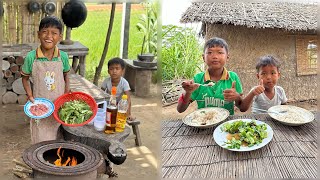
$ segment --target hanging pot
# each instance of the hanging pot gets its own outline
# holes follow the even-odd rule
[[[41,8],[41,6],[39,2],[34,1],[30,1],[27,6],[28,6],[28,8],[29,12],[33,13],[38,12]]]
[[[71,0],[65,4],[63,8],[61,13],[63,21],[67,27],[73,28],[78,27],[83,24],[86,19],[87,15],[87,9],[85,5],[82,1],[76,0]]]
[[[45,13],[49,15],[52,15],[56,10],[56,4],[53,2],[45,2],[42,7],[42,11]]]

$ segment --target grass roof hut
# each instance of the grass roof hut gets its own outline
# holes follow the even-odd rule
[[[220,2],[212,3],[194,2],[186,11],[182,16],[180,21],[184,23],[202,22],[202,27],[201,34],[207,39],[214,37],[220,37],[225,39],[229,45],[230,50],[230,58],[226,65],[228,69],[237,72],[242,82],[245,95],[254,86],[258,84],[255,67],[256,61],[258,57],[270,54],[280,59],[282,64],[280,68],[281,76],[278,84],[285,89],[288,99],[293,100],[301,100],[316,99],[317,95],[317,85],[316,81],[317,65],[317,41],[316,34],[317,22],[316,18],[317,12],[317,8],[316,4],[279,2],[265,3],[243,2]]]

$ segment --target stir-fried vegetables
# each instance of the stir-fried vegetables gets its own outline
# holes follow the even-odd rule
[[[80,124],[84,122],[89,119],[92,115],[93,113],[90,107],[86,102],[78,100],[73,100],[63,104],[59,110],[59,118],[67,124]]]
[[[226,141],[226,144],[228,144],[227,148],[233,149],[235,148],[240,149],[241,145],[245,144],[249,147],[251,147],[257,144],[260,144],[264,138],[267,138],[267,128],[266,124],[263,124],[257,125],[255,121],[247,122],[245,122],[240,120],[232,123],[228,123],[224,124],[221,128],[222,131],[225,131],[231,134],[233,134],[237,133],[239,138],[235,138],[233,135],[231,139]]]

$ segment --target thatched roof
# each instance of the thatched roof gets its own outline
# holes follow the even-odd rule
[[[315,4],[287,3],[289,2],[266,2],[262,3],[246,2],[218,2],[214,3],[194,2],[185,12],[180,20],[183,23],[199,22],[212,23],[217,23],[239,25],[256,28],[279,28],[289,30],[316,30],[317,26],[317,22],[316,18],[317,12],[317,5]]]

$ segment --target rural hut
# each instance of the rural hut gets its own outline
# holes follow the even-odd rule
[[[226,66],[229,69],[238,73],[243,85],[244,93],[247,94],[252,87],[258,84],[255,67],[257,58],[268,54],[273,55],[281,60],[281,76],[278,84],[283,87],[289,100],[305,100],[316,99],[317,95],[316,75],[317,73],[317,41],[316,34],[317,22],[316,18],[317,12],[317,5],[310,3],[302,3],[272,2],[267,3],[241,2],[224,2],[210,3],[196,2],[191,5],[182,16],[180,21],[184,23],[202,22],[202,27],[201,34],[207,39],[214,37],[220,37],[225,39],[229,45],[230,58]]]

